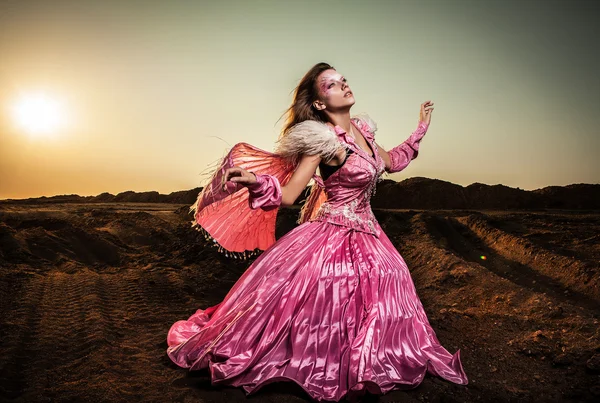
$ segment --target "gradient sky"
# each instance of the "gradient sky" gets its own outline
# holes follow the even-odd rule
[[[86,196],[132,190],[168,193],[204,185],[202,171],[237,142],[248,142],[271,152],[284,121],[280,117],[291,102],[293,90],[305,72],[317,62],[327,61],[349,80],[357,101],[351,113],[367,112],[378,125],[377,140],[386,150],[404,141],[416,127],[421,102],[432,100],[435,104],[430,128],[421,145],[421,154],[404,171],[384,177],[398,180],[419,175],[465,185],[475,182],[506,185],[529,190],[554,185],[600,182],[600,102],[598,6],[592,1],[329,1],[56,1],[0,0],[0,199],[75,194]],[[41,92],[63,103],[65,122],[60,130],[40,136],[29,133],[15,121],[13,109],[20,97]]]

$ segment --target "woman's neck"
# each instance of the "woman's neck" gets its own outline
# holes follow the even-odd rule
[[[351,125],[352,125],[349,111],[338,113],[327,113],[329,121],[332,125],[341,127],[347,133],[351,133]]]

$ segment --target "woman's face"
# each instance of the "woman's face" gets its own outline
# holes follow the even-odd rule
[[[322,72],[317,78],[316,84],[318,88],[319,100],[314,102],[315,108],[322,110],[334,111],[342,109],[349,109],[355,102],[353,94],[347,82],[346,78],[333,69],[329,69]]]

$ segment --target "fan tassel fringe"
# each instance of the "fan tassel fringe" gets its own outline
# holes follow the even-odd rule
[[[192,220],[192,227],[199,231],[209,243],[211,247],[216,248],[218,252],[225,255],[227,257],[231,257],[235,259],[246,260],[253,257],[259,255],[262,251],[258,248],[252,251],[236,252],[228,250],[224,248],[201,226],[196,222]]]

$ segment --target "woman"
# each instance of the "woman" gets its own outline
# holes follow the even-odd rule
[[[168,333],[168,355],[179,366],[193,370],[209,367],[213,384],[240,386],[250,395],[266,384],[277,381],[295,381],[314,399],[338,401],[345,397],[354,398],[366,393],[383,394],[393,389],[409,389],[419,385],[427,372],[464,386],[469,382],[460,361],[460,349],[453,356],[438,341],[415,289],[408,267],[374,217],[369,200],[382,173],[401,171],[417,156],[420,142],[430,123],[433,102],[422,103],[418,127],[406,141],[387,152],[374,141],[375,125],[366,115],[351,118],[350,111],[355,101],[346,79],[327,63],[319,63],[309,70],[299,84],[275,153],[269,153],[245,143],[236,144],[218,168],[192,208],[196,212],[193,224],[224,251],[236,257],[249,251],[265,250],[238,280],[221,303],[198,311],[188,319],[175,322]],[[294,203],[312,177],[316,181],[300,215],[300,225],[275,242],[274,229],[277,207]]]

